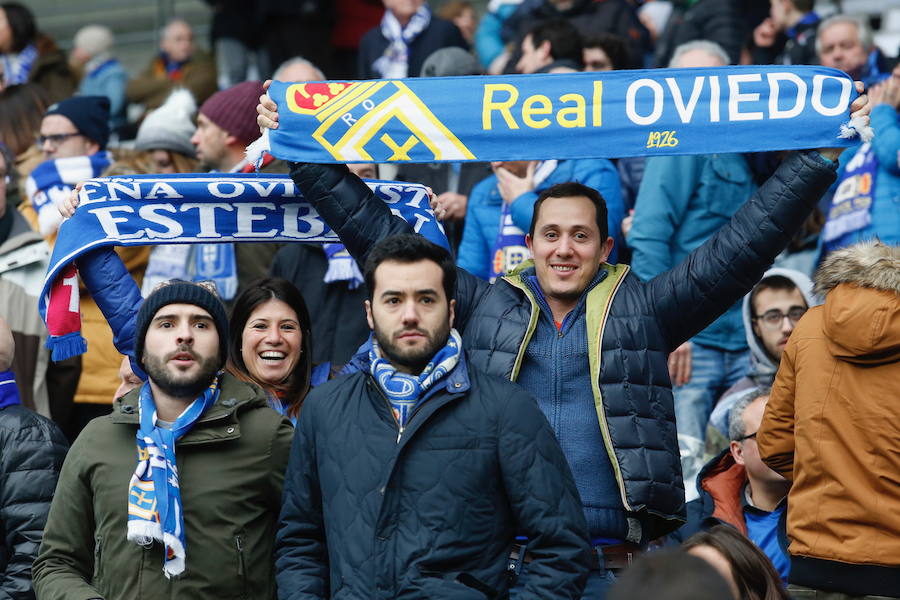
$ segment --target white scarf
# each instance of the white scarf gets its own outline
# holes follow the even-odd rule
[[[374,62],[373,67],[384,79],[396,79],[408,77],[409,57],[408,45],[430,24],[431,12],[427,4],[423,4],[411,18],[404,28],[390,10],[385,11],[381,24],[382,35],[388,40],[389,44],[382,56]]]

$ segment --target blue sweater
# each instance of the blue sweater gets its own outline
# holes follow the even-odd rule
[[[572,471],[581,500],[590,535],[593,540],[604,539],[608,541],[625,539],[627,530],[625,513],[612,465],[606,450],[599,425],[593,397],[590,376],[585,308],[587,292],[605,278],[606,272],[601,270],[583,295],[578,305],[565,319],[559,331],[554,323],[552,314],[533,276],[528,280],[529,286],[539,301],[541,312],[536,329],[528,345],[517,381],[536,398],[542,411],[549,421]]]

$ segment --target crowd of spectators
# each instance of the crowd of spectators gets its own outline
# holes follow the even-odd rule
[[[143,71],[130,73],[116,57],[115,32],[100,24],[84,23],[64,55],[25,4],[0,2],[0,512],[4,533],[0,597],[32,598],[30,575],[62,457],[90,421],[113,412],[113,402],[143,383],[131,360],[117,351],[110,322],[84,288],[79,302],[88,353],[62,362],[51,362],[37,300],[61,222],[73,207],[75,185],[101,175],[253,172],[244,149],[259,136],[257,113],[264,80],[303,81],[714,67],[729,65],[817,64],[838,69],[866,86],[875,137],[841,154],[834,183],[751,290],[701,331],[665,351],[664,368],[647,387],[672,389],[679,455],[668,483],[684,481],[683,527],[662,539],[628,538],[627,559],[654,546],[685,544],[641,559],[622,579],[610,598],[636,598],[669,586],[662,598],[786,599],[815,597],[816,589],[844,593],[833,598],[900,597],[897,451],[899,410],[879,402],[900,397],[900,255],[900,69],[897,50],[876,45],[870,15],[819,14],[812,0],[491,0],[484,11],[469,1],[380,0],[213,2],[208,51],[181,18],[167,22]],[[597,226],[614,240],[603,260],[629,267],[651,289],[728,225],[774,175],[787,153],[773,152],[596,159],[349,166],[358,177],[423,183],[433,189],[432,207],[447,233],[453,262],[485,285],[529,264],[537,206],[572,181],[571,195],[603,198]],[[347,250],[341,245],[231,243],[116,248],[116,252],[145,299],[172,279],[211,280],[231,312],[231,336],[220,351],[230,377],[260,386],[272,406],[295,425],[309,391],[335,377],[370,336],[372,291],[359,269],[338,278],[331,268]],[[612,465],[578,455],[586,446],[560,440],[597,546],[619,547],[625,537],[594,529],[590,510],[606,511],[609,493],[584,482]],[[546,407],[537,368],[519,380]],[[267,154],[258,171],[291,174],[292,166]],[[578,372],[587,346],[572,350],[571,382],[581,382]],[[588,431],[573,430],[579,440],[599,437],[594,416]],[[886,24],[900,20],[900,6],[873,20]],[[45,597],[67,598],[65,586],[55,582]],[[95,427],[91,435],[114,437],[120,427]],[[27,485],[34,489],[26,515],[19,505]],[[89,452],[98,465],[104,462],[99,441]],[[592,395],[563,383],[564,396]],[[561,340],[570,321],[552,319]],[[508,319],[499,309],[476,323]],[[76,494],[84,474],[65,483]],[[869,435],[846,434],[847,422]],[[55,521],[78,518],[71,507]],[[676,579],[696,582],[680,592]],[[481,335],[491,354],[498,346]]]

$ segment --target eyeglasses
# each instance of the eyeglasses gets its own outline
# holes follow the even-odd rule
[[[792,307],[786,314],[776,309],[770,310],[759,316],[754,317],[755,320],[762,321],[763,325],[770,329],[775,329],[781,326],[785,317],[786,317],[795,325],[803,316],[808,309],[803,307]]]
[[[757,435],[758,431],[751,434],[742,437],[735,441],[741,442],[750,439],[755,439]]]
[[[38,147],[42,147],[49,141],[52,147],[57,147],[69,139],[73,137],[81,135],[78,131],[77,132],[69,133],[45,135],[38,135],[36,139]]]

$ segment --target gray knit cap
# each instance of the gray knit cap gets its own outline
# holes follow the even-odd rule
[[[421,77],[436,77],[481,75],[483,70],[477,59],[472,54],[461,48],[455,47],[446,47],[438,50],[429,55],[424,62],[420,73]]]
[[[161,106],[147,115],[139,128],[134,148],[141,151],[164,150],[172,151],[190,157],[194,157],[196,153],[195,147],[190,141],[196,129],[194,122],[194,115],[197,109],[195,100],[190,92],[185,89],[175,89]]]

